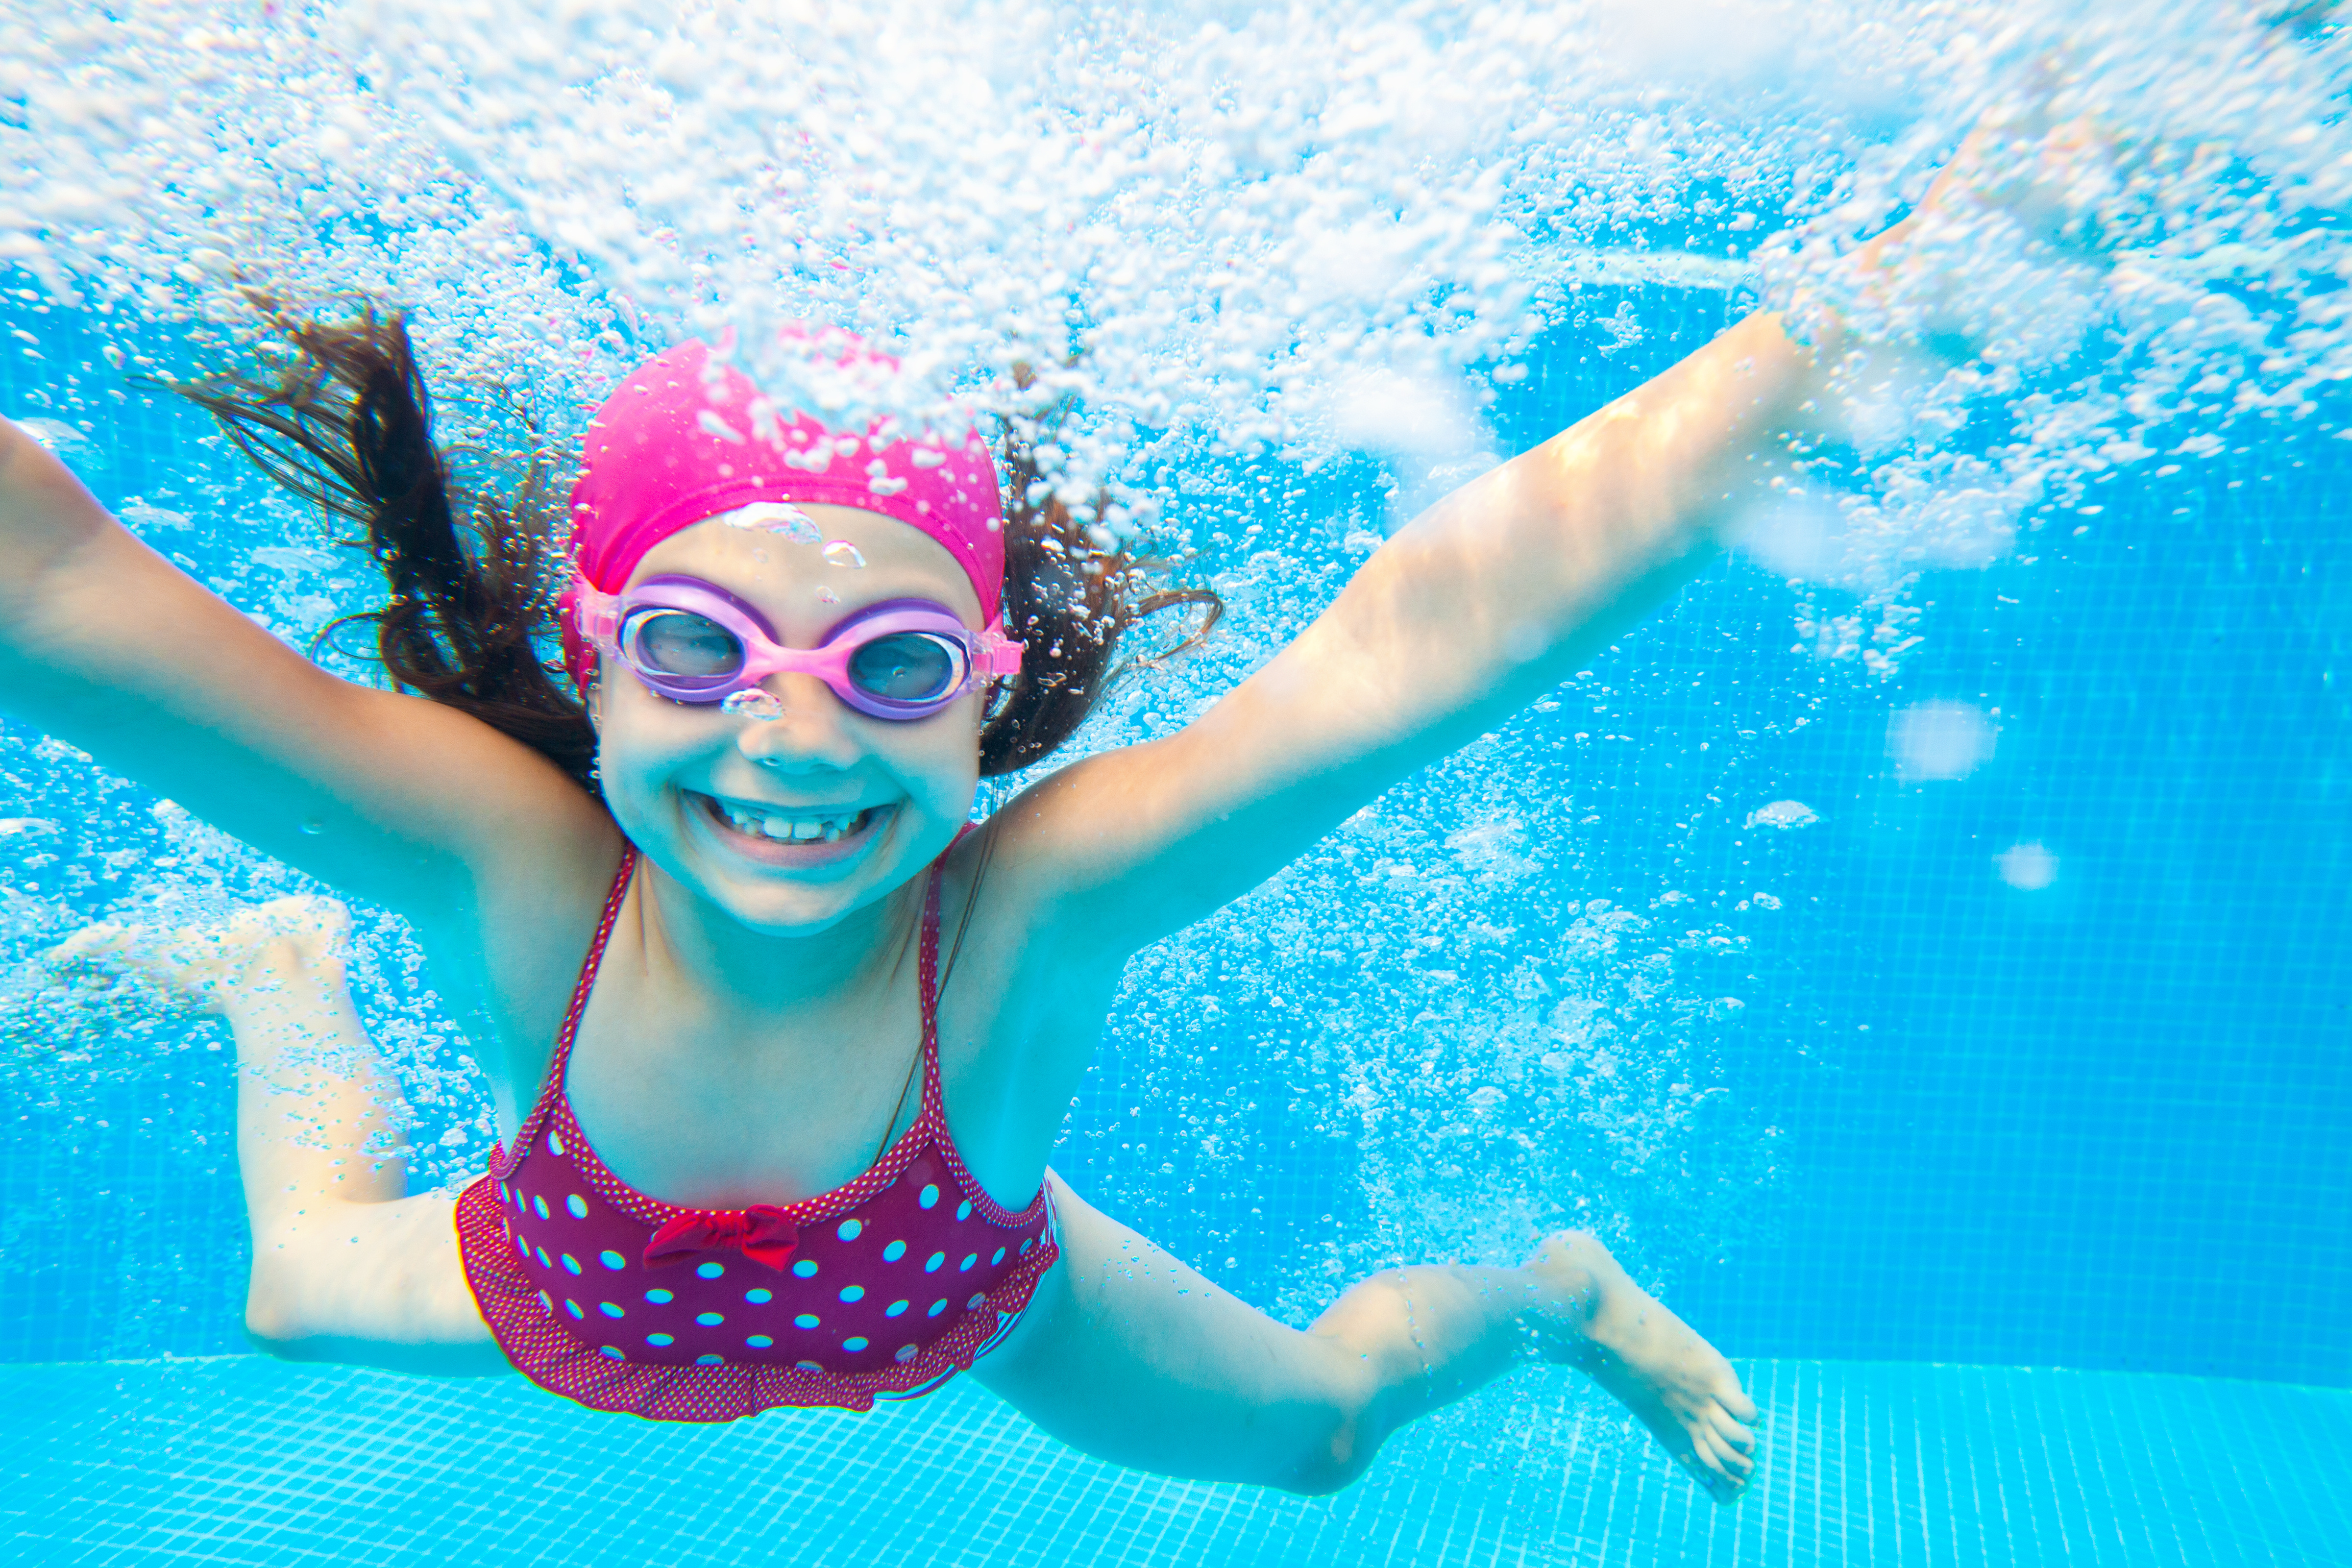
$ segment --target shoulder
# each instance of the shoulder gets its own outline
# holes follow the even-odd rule
[[[1093,1009],[1089,1026],[1097,1026],[1127,953],[1110,950],[1079,927],[1070,859],[1031,789],[965,834],[946,856],[941,893],[940,933],[941,973],[954,972],[968,1007],[984,998],[992,1033],[1025,1036],[1062,1015],[1081,1016]]]
[[[415,921],[454,1010],[486,1023],[496,1037],[482,1042],[478,1056],[500,1096],[528,1104],[545,1068],[629,845],[600,804],[583,796],[580,808],[527,826],[519,825],[472,863],[467,893]]]

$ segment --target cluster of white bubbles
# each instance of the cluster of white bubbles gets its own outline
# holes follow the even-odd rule
[[[1600,254],[1661,279],[1701,258],[1752,268],[1769,303],[1839,306],[1864,341],[1925,342],[1947,354],[1878,355],[1860,375],[1824,468],[1762,521],[1763,547],[1801,574],[1884,595],[1919,565],[1985,561],[2027,520],[2084,506],[2102,474],[2191,461],[2250,438],[2263,417],[2310,418],[2343,364],[2344,46],[2326,26],[2241,5],[1709,1],[1065,7],[907,0],[859,5],[562,5],[534,16],[481,0],[221,9],[165,2],[134,7],[14,4],[0,59],[0,254],[100,310],[184,311],[252,330],[251,289],[293,302],[355,292],[415,306],[436,374],[517,391],[556,436],[640,353],[688,333],[724,334],[753,369],[837,409],[884,401],[908,418],[939,414],[951,391],[998,415],[1076,404],[1044,456],[1048,477],[1082,500],[1110,484],[1114,529],[1143,522],[1160,499],[1145,480],[1171,442],[1318,457],[1352,445],[1422,458],[1477,447],[1476,390],[1546,325],[1547,289]],[[1862,287],[1853,247],[1902,213],[1973,127],[1982,129],[1958,199],[1919,232],[1897,277]],[[861,330],[901,356],[903,378],[886,388],[806,363],[773,330],[807,320]]]
[[[1889,671],[1909,643],[1908,586],[1923,570],[1990,563],[2030,529],[2084,526],[2117,475],[2161,487],[2284,426],[2332,430],[2329,391],[2352,363],[2352,125],[2340,113],[2352,48],[2319,6],[1958,0],[1343,0],[1082,7],[985,0],[514,5],[457,0],[247,6],[0,0],[0,258],[95,325],[178,320],[236,346],[268,346],[257,298],[299,306],[359,296],[409,307],[431,382],[502,394],[451,405],[453,438],[562,453],[595,402],[637,358],[690,334],[720,340],[757,375],[845,417],[887,409],[912,428],[952,406],[1030,424],[1045,479],[1115,533],[1172,546],[1244,537],[1225,575],[1235,630],[1173,690],[1129,694],[1097,741],[1162,730],[1246,669],[1330,594],[1334,561],[1259,531],[1297,516],[1244,484],[1188,488],[1170,476],[1249,458],[1300,472],[1369,452],[1410,496],[1487,453],[1486,402],[1560,342],[1581,279],[1747,289],[1814,333],[1841,314],[1849,382],[1752,510],[1750,548],[1782,574],[1831,589],[1801,626],[1820,654]],[[1696,919],[1560,897],[1528,906],[1545,936],[1486,942],[1474,928],[1526,895],[1517,836],[1545,833],[1499,805],[1391,816],[1379,850],[1341,836],[1254,909],[1164,947],[1130,976],[1124,1015],[1157,1066],[1180,1076],[1201,973],[1248,968],[1244,991],[1279,993],[1286,973],[1376,973],[1357,1007],[1290,1031],[1304,1094],[1345,1099],[1370,1188],[1417,1194],[1409,1238],[1396,1205],[1331,1266],[1426,1251],[1431,1224],[1488,1253],[1598,1201],[1601,1228],[1766,1179],[1760,1129],[1727,1134],[1711,1054],[1738,1010],[1702,972],[1739,939]],[[295,541],[248,584],[292,633],[366,602],[364,589]],[[383,939],[381,1018],[410,1030],[411,1084],[455,1085],[460,1047],[417,992],[412,948]],[[123,847],[169,850],[185,827],[97,816],[52,836],[102,903]],[[777,331],[810,320],[861,331],[900,361],[888,385],[808,362]],[[1956,182],[1886,271],[1857,266],[1857,247],[1917,205],[1966,142]],[[1218,1182],[1220,1078],[1196,1075],[1194,1181]],[[1327,941],[1318,911],[1378,889],[1421,903]],[[152,538],[188,537],[184,496],[124,514]],[[1485,956],[1405,963],[1420,920]],[[1641,336],[1624,312],[1584,327],[1604,355]],[[1367,546],[1400,520],[1374,510],[1342,521]],[[1811,823],[1811,807],[1776,801],[1748,826]],[[278,888],[249,865],[220,885],[245,898]],[[55,793],[26,749],[25,789]]]

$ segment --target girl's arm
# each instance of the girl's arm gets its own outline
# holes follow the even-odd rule
[[[1629,395],[1450,495],[1377,550],[1334,605],[1288,647],[1177,736],[1081,761],[1035,786],[1007,808],[998,845],[1010,891],[1066,936],[1071,957],[1121,955],[1209,913],[1272,874],[1396,781],[1471,740],[1553,686],[1685,583],[1719,543],[1719,531],[1818,384],[1811,353],[1784,333],[1779,316],[1759,312]]]
[[[599,844],[614,833],[600,809],[545,758],[473,719],[432,702],[353,685],[328,675],[163,560],[110,517],[61,464],[16,426],[0,418],[0,709],[68,741],[240,838],[348,891],[395,909],[428,929],[477,921],[487,900],[532,896],[531,879],[571,859],[548,851]],[[584,903],[592,924],[597,890],[588,885]]]

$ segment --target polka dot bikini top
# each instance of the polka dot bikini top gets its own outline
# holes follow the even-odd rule
[[[541,1095],[514,1141],[458,1198],[457,1226],[465,1269],[486,1322],[515,1366],[541,1387],[597,1409],[682,1422],[730,1420],[782,1405],[868,1410],[877,1398],[908,1398],[938,1387],[1008,1331],[1056,1254],[1045,1190],[1017,1214],[997,1205],[966,1171],[948,1131],[939,1080],[936,1011],[940,868],[929,874],[920,940],[922,1103],[915,1121],[869,1170],[842,1188],[791,1205],[702,1211],[666,1204],[626,1186],[598,1158],[573,1116],[564,1086],[570,1049],[635,864],[632,850],[617,873],[573,995]]]

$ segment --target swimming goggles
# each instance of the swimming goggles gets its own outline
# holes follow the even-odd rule
[[[896,599],[870,605],[839,623],[812,651],[783,647],[760,611],[715,584],[690,576],[654,576],[615,597],[577,584],[575,622],[583,639],[625,664],[647,689],[671,700],[774,717],[756,697],[731,701],[779,671],[816,676],[853,710],[885,720],[916,721],[939,713],[982,679],[1018,674],[1024,645],[1008,640],[994,627],[973,633],[950,609],[926,599]]]

